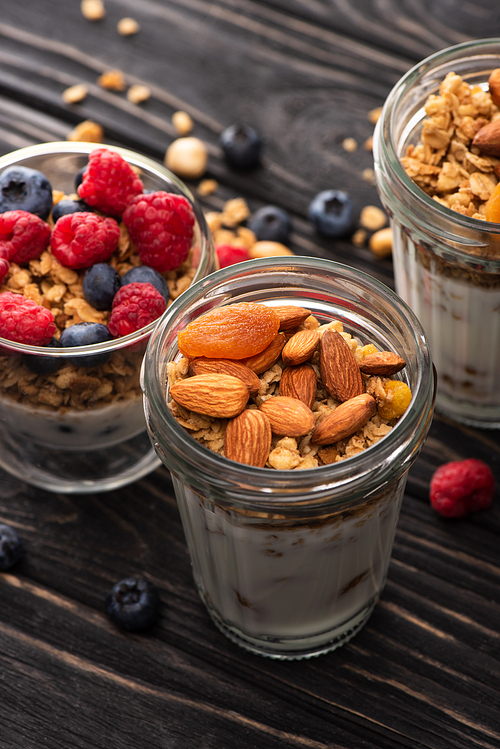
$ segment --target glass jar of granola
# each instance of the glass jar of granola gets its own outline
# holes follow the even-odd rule
[[[496,189],[500,173],[500,149],[491,146],[491,134],[500,118],[497,85],[489,85],[490,75],[495,82],[500,66],[500,38],[459,44],[433,55],[408,72],[394,88],[387,99],[374,136],[375,171],[380,196],[391,218],[396,289],[417,315],[429,339],[438,375],[437,408],[452,418],[481,427],[500,427],[500,390],[497,385],[500,368],[500,224],[486,219],[488,201]]]
[[[150,339],[141,374],[147,425],[155,450],[172,475],[199,593],[216,625],[231,639],[251,651],[276,658],[303,658],[333,650],[347,641],[364,625],[383,590],[408,469],[422,446],[432,419],[434,380],[428,344],[416,317],[394,293],[366,274],[323,259],[278,257],[242,263],[215,273],[192,287],[170,308]],[[227,457],[230,418],[211,418],[177,405],[170,397],[194,362],[180,354],[179,342],[191,321],[203,322],[201,315],[247,304],[279,312],[283,337],[307,347],[313,331],[321,338],[339,333],[354,355],[389,350],[407,362],[394,381],[413,396],[401,418],[374,416],[363,428],[348,427],[349,434],[334,445],[313,444],[311,432],[295,431],[295,438],[272,426],[276,434],[259,465],[240,462],[241,455],[261,446],[259,432],[232,433],[233,460]],[[258,416],[260,406],[279,403],[286,359],[315,372],[318,390],[310,402],[312,421],[320,424],[339,406],[322,390],[318,352],[310,350],[306,365],[294,346],[275,355],[274,342],[245,365],[258,373],[252,403],[243,413]],[[369,388],[363,379],[363,395],[347,399],[342,405],[366,398],[387,380],[376,378],[376,389]],[[307,407],[302,402],[295,412],[300,420]],[[299,307],[307,315],[294,318]],[[298,326],[295,334],[288,323]]]
[[[146,432],[139,377],[143,354],[156,320],[119,337],[103,336],[101,342],[63,345],[59,338],[75,326],[97,325],[106,332],[111,313],[107,307],[96,307],[87,300],[83,288],[85,266],[72,268],[59,261],[48,246],[38,258],[15,262],[11,256],[7,274],[0,280],[0,299],[10,298],[46,311],[53,320],[53,339],[45,346],[0,338],[0,466],[20,479],[48,490],[63,492],[95,492],[115,489],[138,479],[156,468],[159,464]],[[201,209],[184,185],[160,164],[139,154],[121,148],[109,147],[128,163],[148,193],[163,191],[181,196],[193,207],[194,223],[187,256],[178,267],[162,274],[170,299],[177,298],[188,286],[215,270],[214,251]],[[35,170],[50,182],[54,204],[64,196],[77,198],[75,180],[88,165],[90,153],[97,148],[96,143],[41,143],[0,157],[0,174],[23,174],[19,169]],[[114,225],[120,224],[118,243],[108,261],[119,277],[142,264],[119,215]],[[46,220],[52,229],[54,225],[53,207]],[[16,191],[9,182],[5,193]],[[80,215],[90,215],[88,206]]]

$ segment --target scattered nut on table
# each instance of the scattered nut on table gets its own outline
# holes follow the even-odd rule
[[[182,136],[186,136],[193,130],[194,124],[192,119],[188,113],[182,110],[180,110],[175,112],[172,116],[172,122],[178,134]]]
[[[138,33],[140,29],[139,23],[134,19],[129,17],[125,17],[120,20],[117,25],[117,30],[120,35],[125,36],[130,36]]]
[[[82,0],[80,6],[82,14],[87,20],[93,21],[102,20],[106,15],[104,4],[101,0]]]
[[[88,94],[88,85],[81,83],[80,84],[76,84],[64,90],[62,94],[62,98],[65,102],[69,104],[73,104],[78,103],[84,100]]]
[[[165,155],[164,162],[167,168],[182,178],[193,179],[199,178],[205,173],[208,160],[208,153],[206,145],[200,139],[193,137],[182,137],[172,142],[168,148]]]
[[[377,258],[383,258],[389,256],[392,251],[392,229],[388,227],[375,232],[369,240],[369,248]]]

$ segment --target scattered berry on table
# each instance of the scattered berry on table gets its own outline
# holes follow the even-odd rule
[[[0,214],[7,211],[22,210],[35,214],[46,221],[52,208],[52,188],[50,182],[40,171],[20,166],[7,168],[0,175]]]
[[[352,230],[354,223],[354,208],[350,197],[345,191],[337,190],[326,190],[317,194],[309,206],[308,211],[308,218],[314,225],[317,232],[326,237],[340,237],[348,233]]]
[[[0,295],[0,337],[13,341],[30,345],[38,345],[42,346],[50,342],[56,330],[56,326],[52,312],[19,294],[15,294],[11,292],[5,292]]]
[[[473,512],[487,508],[492,503],[495,487],[495,481],[491,470],[487,464],[480,460],[474,459],[450,462],[439,467],[432,477],[430,484],[430,500],[433,508],[446,517],[463,517]]]
[[[129,164],[117,152],[104,148],[98,148],[90,153],[88,165],[83,173],[83,179],[77,190],[80,197],[91,206],[113,216],[120,216],[133,198],[144,191],[142,182]]]
[[[245,261],[249,259],[249,253],[247,248],[222,244],[215,247],[220,269],[224,268],[237,263]]]
[[[132,577],[121,581],[114,585],[106,597],[105,602],[105,611],[112,621],[121,628],[130,631],[138,631],[146,628],[153,624],[160,612],[161,602],[159,594],[155,586],[144,578]]]
[[[112,340],[112,336],[106,326],[100,323],[82,322],[70,326],[62,332],[59,340],[60,346],[64,348],[68,347],[87,346],[105,342]],[[101,353],[78,356],[69,356],[65,357],[65,361],[75,366],[90,367],[97,367],[107,362],[110,356],[108,350]]]
[[[22,554],[23,550],[23,544],[18,534],[11,526],[4,524],[0,524],[0,571],[5,571],[9,569],[18,561]]]
[[[148,265],[161,273],[177,268],[188,256],[193,237],[195,218],[190,203],[182,196],[161,191],[141,195],[133,198],[123,215],[123,221],[127,228],[131,239],[144,265]]]
[[[36,215],[22,210],[14,210],[0,214],[0,256],[19,264],[23,264],[38,258],[49,244],[51,232],[50,225]]]
[[[64,215],[66,215],[78,212],[90,212],[91,208],[82,201],[79,200],[63,199],[55,204],[52,210],[52,217],[54,222],[55,222]]]
[[[155,287],[162,295],[167,303],[170,297],[170,291],[167,283],[163,276],[151,267],[145,265],[141,265],[133,268],[125,273],[121,278],[121,287],[133,283],[149,283]]]
[[[8,272],[10,267],[10,263],[9,262],[6,258],[0,257],[0,284],[2,284]]]
[[[151,283],[134,282],[121,287],[114,299],[111,313],[108,323],[108,328],[113,337],[122,337],[134,332],[154,321],[163,314],[167,306],[165,298]]]
[[[97,263],[85,271],[82,282],[82,289],[84,297],[88,303],[98,310],[106,310],[111,308],[114,297],[120,287],[120,278],[118,273],[114,267],[107,263]]]
[[[257,240],[274,241],[287,245],[289,241],[292,227],[290,217],[288,213],[277,206],[269,205],[257,210],[248,223],[248,227],[256,236]]]
[[[256,131],[251,127],[244,125],[232,125],[225,129],[220,137],[220,142],[225,158],[229,165],[237,169],[250,169],[259,165],[262,149],[262,140]]]
[[[40,354],[40,355],[23,354],[22,359],[29,369],[39,375],[47,375],[52,374],[60,368],[64,362],[64,358]],[[44,348],[60,348],[60,343],[54,336]]]
[[[53,254],[62,265],[74,269],[80,269],[87,268],[96,263],[103,262],[110,258],[117,246],[120,235],[120,229],[117,223],[113,218],[101,217],[89,212],[64,215],[58,220],[53,229],[51,239],[51,249]]]

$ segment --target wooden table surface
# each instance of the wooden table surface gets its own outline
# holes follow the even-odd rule
[[[424,449],[410,474],[385,591],[367,626],[348,645],[328,655],[301,662],[276,662],[249,654],[230,642],[214,627],[196,593],[169,473],[163,467],[132,486],[106,494],[72,496],[48,493],[0,472],[0,521],[12,524],[24,538],[26,554],[10,572],[0,574],[0,745],[3,749],[214,749],[298,747],[305,749],[449,749],[499,748],[500,744],[499,692],[500,674],[500,493],[491,509],[458,522],[441,519],[428,502],[428,481],[439,463],[473,456],[489,462],[500,485],[500,433],[463,427],[437,415]],[[346,241],[319,240],[306,219],[307,204],[321,188],[347,188],[359,209],[378,202],[375,186],[362,177],[373,158],[362,146],[373,130],[367,112],[378,106],[401,75],[424,56],[453,43],[491,35],[500,22],[498,0],[464,3],[450,0],[105,0],[107,17],[98,24],[84,20],[78,0],[0,0],[0,153],[42,141],[63,140],[76,123],[89,118],[104,126],[107,142],[135,149],[160,161],[175,135],[170,116],[178,109],[189,111],[196,125],[193,133],[208,144],[210,157],[207,175],[219,181],[217,193],[201,201],[206,210],[218,210],[226,199],[243,195],[253,210],[271,202],[290,210],[295,224],[291,247],[298,254],[328,257],[360,269],[393,286],[392,263]],[[142,573],[160,588],[163,604],[160,620],[147,634],[122,634],[108,621],[103,611],[104,596],[115,582],[132,573]],[[227,169],[217,141],[220,131],[236,121],[252,125],[265,140],[265,164],[252,174],[241,174]],[[98,75],[111,68],[121,68],[128,84],[143,82],[151,88],[151,100],[139,106],[96,85]],[[66,105],[60,93],[78,81],[87,83],[91,92],[83,104]],[[117,20],[130,15],[142,25],[139,34],[127,38],[116,33]],[[355,138],[360,147],[350,154],[341,145],[346,136]]]

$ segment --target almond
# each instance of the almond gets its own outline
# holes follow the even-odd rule
[[[296,437],[305,435],[313,429],[315,424],[315,420],[313,412],[301,401],[294,398],[282,396],[273,396],[264,401],[259,408],[268,418],[271,424],[272,433],[282,436]]]
[[[489,85],[489,91],[492,100],[495,105],[500,106],[500,68],[496,68],[490,74],[488,83]]]
[[[479,129],[473,140],[473,145],[477,147],[482,153],[491,156],[500,157],[500,120],[493,120]]]
[[[346,401],[340,405],[323,419],[316,428],[311,438],[311,442],[323,445],[334,443],[351,435],[366,424],[376,411],[376,402],[374,398],[366,393],[364,393]]]
[[[269,420],[263,412],[253,409],[245,409],[236,417],[228,421],[224,437],[224,452],[226,457],[232,460],[249,465],[259,467],[265,466],[271,448],[272,432]]]
[[[282,358],[284,363],[288,365],[296,365],[301,364],[309,359],[313,354],[316,349],[321,337],[320,333],[316,330],[310,330],[301,330],[296,333],[288,340],[281,353]]]
[[[214,359],[202,357],[193,359],[190,363],[189,368],[191,375],[197,375],[211,373],[227,374],[236,377],[242,381],[248,388],[250,395],[254,395],[259,391],[261,383],[258,377],[251,369],[240,362],[235,360],[223,359]]]
[[[323,333],[320,343],[320,369],[323,382],[330,395],[336,400],[343,402],[363,393],[364,389],[363,380],[356,360],[344,338],[336,330],[328,329]]]
[[[304,403],[311,409],[315,401],[317,388],[317,377],[313,367],[309,364],[303,364],[298,366],[285,368],[280,381],[279,390],[280,396],[296,398]]]
[[[198,375],[176,382],[170,389],[171,396],[180,405],[195,412],[217,418],[231,418],[239,414],[245,407],[249,398],[249,392],[247,386],[239,379],[231,375],[212,373]]]
[[[241,363],[249,368],[258,375],[265,371],[277,361],[286,342],[285,334],[279,332],[276,337],[271,342],[266,349],[255,355],[246,359],[241,360]]]
[[[283,306],[273,307],[273,309],[278,315],[280,319],[280,325],[279,330],[282,331],[292,329],[297,327],[305,321],[305,319],[311,315],[310,311],[302,307],[290,305],[285,305]]]
[[[381,351],[366,356],[359,364],[360,371],[365,374],[383,376],[388,377],[398,372],[406,366],[406,361],[393,352],[385,351]]]

